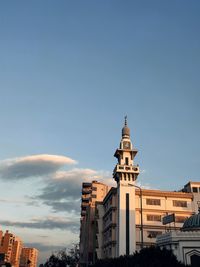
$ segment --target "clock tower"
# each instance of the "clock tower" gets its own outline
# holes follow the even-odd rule
[[[138,151],[134,148],[132,143],[130,139],[130,130],[127,124],[127,117],[126,115],[124,126],[122,130],[122,136],[120,144],[114,155],[117,158],[118,162],[113,172],[113,177],[117,183],[118,210],[117,243],[117,256],[124,255],[128,255],[133,253],[136,249],[136,244],[135,221],[135,182],[139,173],[139,166],[134,164],[134,158]]]

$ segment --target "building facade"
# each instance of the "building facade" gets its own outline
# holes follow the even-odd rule
[[[80,241],[81,254],[85,254],[85,258],[81,256],[81,266],[86,266],[98,259],[113,257],[117,257],[121,255],[129,255],[145,246],[149,246],[155,244],[157,236],[169,230],[177,230],[181,228],[185,220],[198,210],[197,202],[200,198],[200,182],[190,182],[181,190],[177,192],[144,189],[139,187],[136,183],[139,172],[139,167],[135,162],[135,157],[137,153],[137,149],[133,145],[130,138],[130,130],[127,125],[127,121],[125,118],[125,123],[122,131],[122,135],[119,147],[116,151],[114,155],[118,160],[113,172],[113,177],[116,182],[116,187],[110,188],[101,183],[101,187],[105,188],[104,193],[95,198],[90,198],[91,205],[89,201],[83,211],[83,196],[82,194]],[[164,216],[175,213],[175,223],[168,225],[163,225],[162,220]],[[85,183],[83,183],[83,192],[85,192]],[[92,184],[89,190],[92,195]]]
[[[22,249],[22,242],[20,238],[11,233],[7,230],[3,236],[3,234],[2,230],[0,236],[1,236],[0,253],[4,255],[4,258],[5,262],[9,262],[12,266],[17,267],[19,267],[21,251]]]
[[[34,248],[25,248],[23,247],[23,243],[21,239],[15,235],[9,232],[7,229],[5,233],[4,233],[0,229],[0,261],[2,264],[6,263],[10,263],[11,266],[16,267],[25,267],[27,266],[32,267],[36,267],[37,265],[38,250]]]
[[[164,248],[172,250],[177,259],[183,263],[188,266],[188,265],[194,267],[199,267],[200,265],[200,208],[198,214],[193,215],[186,219],[180,231],[171,231],[158,236],[156,242],[156,244],[162,248]]]
[[[83,183],[82,188],[81,208],[80,231],[80,264],[84,266],[87,262],[87,266],[90,263],[94,262],[95,252],[96,246],[93,244],[95,244],[96,232],[95,215],[95,211],[96,203],[101,202],[102,202],[104,198],[107,194],[110,189],[110,187],[102,183],[95,181],[90,182],[92,183]]]
[[[37,266],[38,254],[38,250],[34,248],[23,247],[22,250],[20,260],[20,267],[35,267]]]

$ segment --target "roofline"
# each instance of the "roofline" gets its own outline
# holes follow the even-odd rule
[[[180,192],[166,191],[156,190],[146,189],[142,189],[142,195],[145,196],[160,196],[165,197],[163,196],[171,197],[184,198],[188,198],[192,199],[193,198],[193,194],[191,193]],[[140,195],[140,190],[138,189],[136,189],[135,192],[136,195]]]

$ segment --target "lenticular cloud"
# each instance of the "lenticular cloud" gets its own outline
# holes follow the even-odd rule
[[[36,176],[43,176],[48,175],[55,172],[66,165],[70,165],[78,163],[76,161],[68,157],[56,155],[41,154],[39,155],[35,155],[4,160],[0,162],[0,178],[4,180],[8,180],[22,179],[31,177]]]

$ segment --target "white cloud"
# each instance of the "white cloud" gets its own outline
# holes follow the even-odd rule
[[[35,197],[35,199],[42,200],[44,204],[51,207],[54,212],[62,212],[73,213],[80,214],[80,206],[81,188],[83,182],[90,182],[94,180],[105,183],[114,187],[115,183],[111,177],[108,172],[92,170],[93,169],[83,169],[75,168],[68,171],[58,171],[52,175],[51,179],[46,180],[46,185],[41,189],[41,193]]]
[[[68,157],[61,156],[55,155],[42,154],[40,155],[35,155],[10,159],[7,159],[0,162],[0,178],[4,180],[9,180],[22,179],[31,177],[35,176],[36,177],[50,175],[48,174],[54,173],[62,167],[69,165],[75,164],[78,163],[74,160]]]

